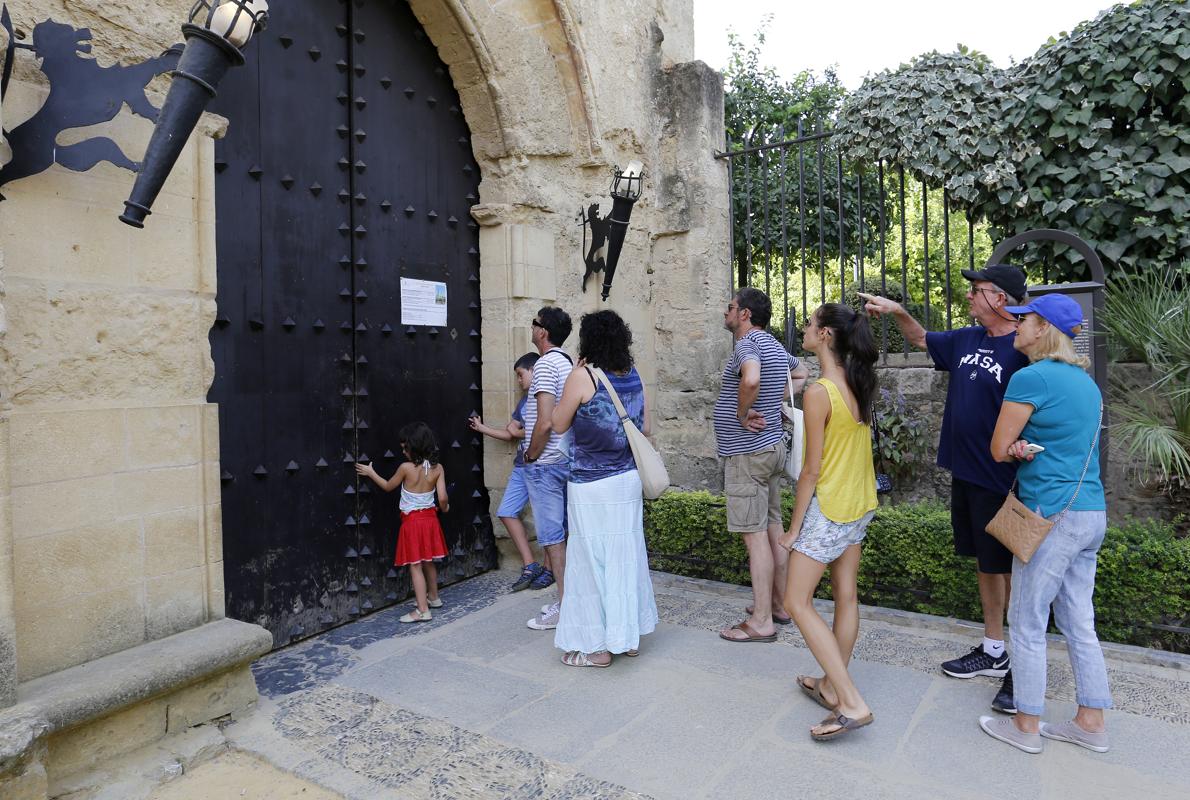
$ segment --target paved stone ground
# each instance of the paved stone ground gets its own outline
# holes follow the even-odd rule
[[[937,664],[970,648],[978,632],[949,620],[866,609],[852,671],[876,716],[876,724],[839,742],[814,743],[807,730],[825,714],[793,688],[793,675],[814,672],[816,665],[793,626],[784,627],[778,644],[729,644],[713,632],[738,620],[750,594],[739,587],[654,575],[663,624],[643,642],[639,659],[618,658],[610,670],[574,669],[560,665],[551,634],[533,631],[523,625],[553,592],[504,593],[512,574],[490,573],[443,590],[445,605],[428,624],[402,625],[396,619],[406,608],[385,611],[262,659],[254,666],[263,699],[257,712],[224,730],[230,744],[349,798],[713,798],[862,796],[867,798],[1190,797],[1190,660],[1129,648],[1114,649],[1108,662],[1118,709],[1108,715],[1113,749],[1103,756],[1052,741],[1041,756],[1027,756],[988,738],[976,727],[998,684],[985,678],[960,681],[941,676]],[[1049,719],[1066,718],[1072,711],[1072,678],[1060,646],[1051,647]]]

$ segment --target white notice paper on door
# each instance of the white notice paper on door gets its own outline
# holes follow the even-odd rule
[[[445,283],[404,278],[401,278],[401,325],[445,326],[447,321],[447,287]]]

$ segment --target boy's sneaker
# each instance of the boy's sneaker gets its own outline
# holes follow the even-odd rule
[[[1009,670],[1004,677],[1002,684],[991,705],[992,709],[998,712],[1006,714],[1015,715],[1017,711],[1014,700],[1014,695],[1013,680],[1011,670]]]
[[[510,588],[510,592],[517,592],[528,588],[536,578],[546,571],[542,565],[537,562],[533,562],[523,568],[522,573]]]
[[[985,676],[1002,678],[1008,673],[1010,665],[1009,657],[1007,652],[997,658],[986,653],[983,648],[982,643],[974,647],[971,652],[959,658],[945,662],[941,666],[943,672],[949,676],[965,679],[980,675]]]
[[[529,586],[530,589],[538,590],[547,588],[555,583],[555,578],[551,570],[547,569],[543,569],[532,581]]]
[[[545,610],[534,618],[527,621],[527,627],[536,630],[548,630],[557,628],[560,615],[560,603],[553,603]]]

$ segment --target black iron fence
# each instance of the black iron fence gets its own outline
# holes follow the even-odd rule
[[[773,331],[792,349],[804,318],[822,301],[858,302],[856,291],[879,293],[899,301],[929,330],[946,330],[967,324],[969,312],[961,269],[984,265],[993,248],[985,226],[954,204],[948,190],[930,188],[926,181],[907,176],[903,167],[882,162],[868,164],[849,160],[820,123],[809,133],[801,122],[793,139],[781,131],[753,131],[737,146],[715,155],[728,161],[731,199],[733,273],[737,285],[762,287],[774,301]],[[908,346],[885,320],[880,333],[882,352],[908,352]]]

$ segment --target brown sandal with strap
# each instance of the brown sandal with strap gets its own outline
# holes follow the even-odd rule
[[[832,715],[823,720],[819,725],[838,725],[836,729],[823,733],[816,733],[811,729],[811,737],[816,741],[825,741],[842,737],[854,731],[872,724],[875,716],[870,712],[860,719],[853,719],[841,714]]]
[[[777,640],[777,632],[767,635],[759,634],[756,630],[751,627],[746,620],[731,627],[731,630],[738,630],[744,633],[745,637],[735,637],[726,635],[722,630],[719,634],[720,638],[730,642],[746,643],[755,642],[759,643],[774,642]]]
[[[836,710],[836,706],[829,703],[825,698],[821,691],[821,683],[823,679],[804,675],[799,675],[796,680],[799,688],[804,694],[822,707],[833,712]],[[815,683],[813,687],[809,686],[805,681],[814,679]]]

